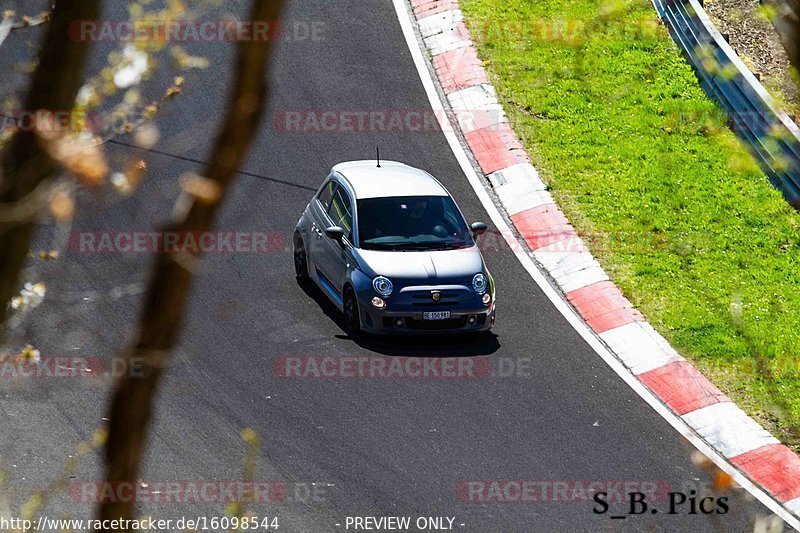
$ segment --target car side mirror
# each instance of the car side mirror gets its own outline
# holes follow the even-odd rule
[[[485,233],[488,228],[487,224],[480,222],[474,222],[471,226],[471,230],[474,236],[479,236]]]
[[[336,226],[332,226],[325,229],[324,231],[327,237],[338,242],[340,246],[343,246],[344,230],[340,227]]]

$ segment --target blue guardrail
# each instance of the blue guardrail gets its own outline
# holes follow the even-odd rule
[[[776,109],[775,102],[759,81],[741,60],[712,22],[698,0],[652,0],[659,15],[693,67],[705,92],[728,113],[730,127],[746,144],[773,185],[782,192],[787,201],[796,209],[800,209],[800,131],[795,123],[783,111]]]

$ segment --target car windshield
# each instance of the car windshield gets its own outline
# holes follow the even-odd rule
[[[466,248],[474,244],[468,228],[454,201],[448,196],[408,196],[361,199],[357,201],[359,239],[361,248],[373,250],[388,250],[421,251]]]

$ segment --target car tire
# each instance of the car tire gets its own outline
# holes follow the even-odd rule
[[[299,235],[294,238],[294,263],[296,279],[299,283],[304,284],[310,280],[308,269],[307,255],[304,244],[301,237]]]
[[[345,326],[345,330],[348,335],[352,337],[358,335],[361,331],[360,314],[356,295],[352,287],[347,286],[345,290],[343,301],[343,310]]]

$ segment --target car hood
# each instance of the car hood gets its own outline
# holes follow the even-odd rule
[[[483,260],[477,245],[468,248],[451,250],[421,251],[392,251],[358,250],[365,273],[371,276],[383,275],[392,280],[438,280],[469,281],[476,273],[484,271]]]

